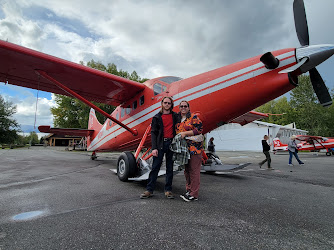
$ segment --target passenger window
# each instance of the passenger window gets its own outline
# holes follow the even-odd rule
[[[137,100],[133,102],[133,109],[134,111],[137,107]]]
[[[144,96],[141,96],[139,102],[141,107],[144,103]]]
[[[109,125],[111,128],[112,124],[112,120],[109,121]]]
[[[117,112],[116,116],[116,120],[119,120],[119,113]]]
[[[121,118],[124,117],[125,113],[125,112],[124,108],[121,108]]]
[[[131,110],[131,108],[129,104],[126,109],[126,114],[130,114]]]

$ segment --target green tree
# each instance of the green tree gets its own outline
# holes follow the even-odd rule
[[[284,97],[271,101],[257,108],[256,111],[275,114],[285,114],[281,116],[268,116],[270,117],[263,120],[265,121],[281,125],[285,125],[294,122],[296,123],[297,128],[309,131],[309,135],[334,136],[334,104],[327,108],[323,108],[319,102],[313,90],[309,75],[299,76],[299,86],[291,91],[291,97],[289,101]],[[333,89],[331,93],[333,99],[334,97]]]
[[[14,143],[18,138],[19,126],[15,119],[12,118],[12,115],[16,113],[16,106],[15,106],[10,102],[5,101],[3,97],[1,95],[0,97],[0,143],[3,144]]]
[[[88,123],[90,107],[78,100],[74,98],[60,95],[56,95],[55,102],[56,100],[56,107],[51,108],[51,112],[54,118],[54,124],[56,127],[77,128],[88,128]],[[96,62],[92,60],[87,62],[87,66],[93,68],[112,74],[126,78],[135,81],[139,82],[143,82],[149,79],[144,78],[142,80],[134,70],[130,75],[128,72],[122,70],[118,70],[116,64],[110,63],[106,66],[100,62]],[[97,106],[109,114],[111,114],[115,108],[114,106],[98,103],[93,102],[93,104]],[[103,124],[107,118],[97,112],[96,113],[97,119]],[[84,65],[84,62],[81,61],[80,64]]]
[[[56,106],[51,108],[51,113],[53,114],[54,120],[54,124],[56,127],[77,128],[87,128],[87,124],[82,126],[80,122],[80,121],[83,118],[79,115],[81,112],[87,111],[85,112],[89,111],[89,107],[84,107],[85,110],[80,109],[82,108],[81,102],[76,99],[66,96],[58,95],[57,94],[55,98]]]
[[[15,144],[20,145],[22,145],[26,144],[26,137],[22,135],[18,134],[18,136],[16,140],[15,139]]]
[[[54,118],[54,124],[56,127],[75,128],[88,128],[88,123],[90,107],[83,103],[77,99],[68,96],[56,95],[55,100],[57,106],[51,108],[51,112]],[[99,103],[91,102],[109,114],[113,111],[115,107],[108,105]],[[96,115],[98,120],[103,124],[106,119],[104,116],[97,112]]]
[[[331,130],[332,125],[328,124],[327,120],[333,119],[333,108],[324,108],[319,102],[313,90],[312,85],[310,79],[308,75],[300,75],[299,78],[299,86],[291,91],[291,95],[290,104],[292,113],[292,118],[295,122],[297,127],[306,130],[308,130],[310,135],[315,135],[330,136]]]
[[[26,139],[26,144],[29,144],[34,145],[39,143],[38,135],[37,135],[35,131],[31,131],[33,132],[30,132],[29,136],[28,136],[24,139]]]
[[[267,103],[257,108],[256,111],[264,113],[272,114],[267,118],[263,119],[263,121],[271,123],[273,123],[281,125],[285,125],[294,121],[291,120],[291,108],[287,99],[288,98],[284,96],[280,98],[275,100],[270,101]]]

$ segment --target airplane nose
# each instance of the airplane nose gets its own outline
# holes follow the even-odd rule
[[[334,54],[334,45],[329,44],[325,44],[323,45],[312,45],[299,48],[296,49],[296,56],[298,61],[302,60],[304,58],[308,58],[307,62],[303,64],[300,68],[301,72],[304,73],[314,68],[326,60]]]

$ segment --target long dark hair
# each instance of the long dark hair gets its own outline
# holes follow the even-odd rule
[[[161,108],[160,112],[162,113],[163,112],[163,108],[162,108],[164,100],[167,98],[171,101],[171,106],[170,111],[171,113],[174,107],[174,103],[172,98],[168,96],[166,96],[162,98],[161,103]]]

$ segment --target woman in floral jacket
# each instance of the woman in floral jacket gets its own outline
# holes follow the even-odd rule
[[[176,133],[181,134],[182,138],[186,139],[190,155],[190,159],[186,165],[184,172],[186,180],[186,193],[179,196],[186,201],[194,201],[198,200],[199,189],[200,185],[200,173],[202,161],[203,142],[202,137],[202,132],[203,128],[201,120],[199,119],[197,115],[190,113],[190,109],[188,101],[181,101],[179,106],[181,119],[180,123],[176,123]]]

